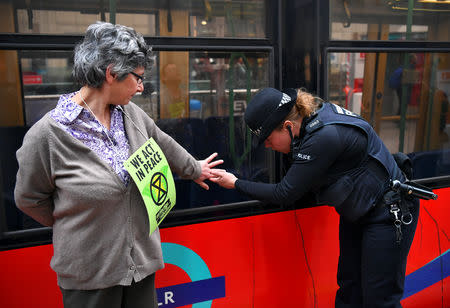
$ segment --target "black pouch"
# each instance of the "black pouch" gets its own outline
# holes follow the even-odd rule
[[[399,204],[400,201],[401,203],[401,197],[400,193],[390,190],[384,194],[383,199],[383,204],[386,205]]]
[[[413,171],[412,162],[410,158],[405,154],[401,152],[400,152],[393,154],[393,157],[398,166],[408,179],[412,179],[413,175]]]
[[[377,204],[384,191],[384,182],[380,180],[378,176],[370,168],[362,167],[354,170],[350,173],[341,177],[333,184],[320,191],[319,200],[319,204],[327,204],[331,206],[334,206],[337,212],[348,221],[355,222],[367,213]]]
[[[327,205],[332,206],[338,209],[340,208],[342,203],[349,197],[354,188],[353,182],[350,176],[343,176],[330,185],[326,187],[322,187],[317,193],[317,203],[320,205]]]

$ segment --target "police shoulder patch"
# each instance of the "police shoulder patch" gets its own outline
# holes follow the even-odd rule
[[[295,152],[297,153],[294,153],[293,157],[296,162],[308,162],[314,160],[314,156],[312,156],[312,155],[300,152]]]
[[[352,112],[333,103],[333,104],[330,105],[333,107],[333,111],[338,114],[350,116],[354,117],[358,117],[360,116],[353,112]]]
[[[322,127],[323,125],[323,124],[319,119],[315,119],[306,125],[306,131],[310,133]]]

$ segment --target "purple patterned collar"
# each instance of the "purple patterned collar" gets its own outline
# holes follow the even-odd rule
[[[75,103],[72,98],[79,93],[78,91],[73,93],[65,94],[61,95],[57,105],[53,112],[58,118],[59,123],[67,125],[73,122],[80,114],[84,108],[80,105]]]

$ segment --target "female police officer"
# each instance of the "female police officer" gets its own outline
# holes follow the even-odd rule
[[[403,294],[407,256],[413,239],[419,213],[418,200],[407,200],[390,193],[390,180],[405,181],[404,176],[386,147],[368,123],[357,115],[334,104],[324,102],[308,93],[301,90],[288,89],[284,93],[272,88],[265,88],[257,93],[249,104],[245,114],[245,122],[267,147],[282,153],[289,154],[292,163],[283,179],[277,184],[258,183],[239,179],[224,170],[213,170],[214,176],[211,180],[226,188],[234,188],[252,198],[278,204],[297,204],[307,206],[324,204],[333,206],[340,215],[339,237],[340,241],[340,253],[337,278],[339,287],[335,302],[335,307],[401,307],[400,301]]]

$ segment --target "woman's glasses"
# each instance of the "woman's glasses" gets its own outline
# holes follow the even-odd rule
[[[141,85],[145,79],[145,76],[137,74],[134,72],[130,72],[130,74],[134,75],[137,79],[138,86],[139,85]]]

